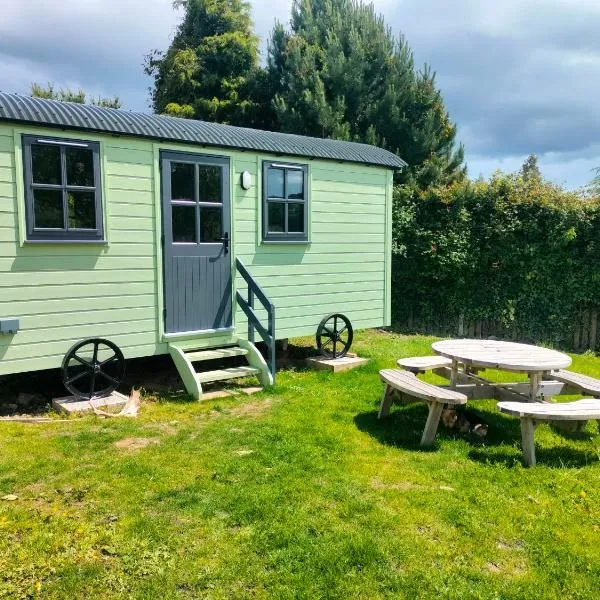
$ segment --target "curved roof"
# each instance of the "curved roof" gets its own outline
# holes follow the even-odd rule
[[[197,143],[206,146],[252,150],[274,154],[300,156],[373,165],[396,169],[406,166],[404,161],[389,151],[365,144],[324,139],[231,126],[201,121],[162,116],[60,101],[50,100],[0,92],[0,121],[9,121],[79,130],[126,135],[175,142]]]

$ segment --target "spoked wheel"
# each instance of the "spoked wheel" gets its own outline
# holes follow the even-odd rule
[[[318,326],[316,338],[317,346],[323,355],[329,358],[340,358],[346,355],[350,348],[353,340],[353,330],[350,320],[345,315],[336,313],[328,316],[323,319]]]
[[[97,338],[89,339],[77,343],[65,355],[62,365],[62,380],[65,387],[72,395],[79,399],[90,400],[107,396],[117,389],[123,379],[125,371],[125,359],[120,349],[111,341]]]

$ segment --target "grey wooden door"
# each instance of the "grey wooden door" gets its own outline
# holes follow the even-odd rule
[[[225,158],[174,152],[162,152],[161,157],[163,224],[163,255],[164,259],[165,333],[178,333],[225,329],[230,327],[232,322],[232,307],[231,256],[229,252],[230,234],[230,175],[229,160]]]

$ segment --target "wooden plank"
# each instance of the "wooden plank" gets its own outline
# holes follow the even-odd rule
[[[600,396],[600,380],[595,378],[574,372],[565,370],[553,371],[550,376],[555,379],[577,388],[583,392],[596,396]]]
[[[535,466],[536,463],[534,437],[535,429],[535,423],[530,419],[521,419],[522,447],[525,466]]]
[[[435,438],[437,431],[440,418],[445,405],[439,402],[431,402],[429,405],[429,412],[426,424],[423,433],[420,444],[423,447],[431,445]]]
[[[398,359],[397,363],[401,368],[414,373],[420,373],[443,367],[448,367],[452,365],[452,361],[447,358],[439,356],[424,356],[422,357],[410,357]]]
[[[541,420],[577,420],[600,419],[600,399],[584,399],[578,401],[559,403],[538,403],[516,402],[500,402],[497,406],[501,412],[522,418]]]
[[[465,404],[468,398],[463,394],[427,383],[420,380],[411,373],[395,369],[384,369],[379,373],[382,380],[387,384],[394,388],[421,399],[428,401],[437,401],[452,404]]]

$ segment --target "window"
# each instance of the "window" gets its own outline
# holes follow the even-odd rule
[[[100,177],[99,144],[95,142],[79,141],[45,137],[23,136],[23,145],[27,232],[27,239],[33,241],[103,241],[102,211]]]
[[[308,221],[307,166],[272,162],[264,162],[263,167],[263,241],[308,241]]]

